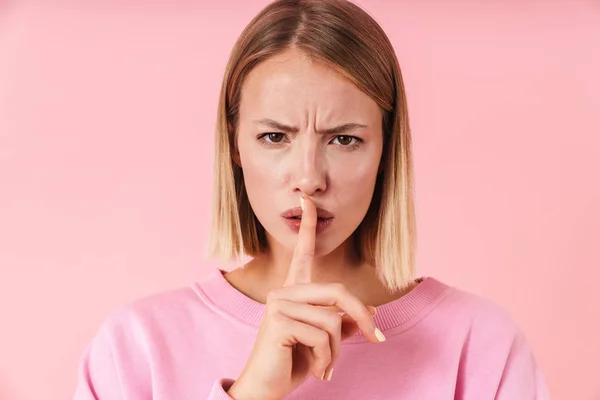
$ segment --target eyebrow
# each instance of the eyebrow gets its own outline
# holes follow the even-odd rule
[[[326,134],[334,134],[347,133],[368,127],[366,125],[355,123],[347,123],[338,126],[317,131],[317,133]],[[263,118],[265,119],[253,120],[254,124],[255,123],[267,126],[274,129],[286,132],[295,133],[299,132],[299,128],[294,126],[289,126],[284,124],[268,118]]]

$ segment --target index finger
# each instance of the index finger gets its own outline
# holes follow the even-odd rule
[[[302,283],[310,283],[315,247],[317,217],[316,204],[308,197],[301,197],[302,214],[299,232],[297,241],[289,268],[287,277],[284,286],[289,286]]]

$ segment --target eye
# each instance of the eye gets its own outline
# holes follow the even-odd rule
[[[333,141],[337,141],[339,143],[334,143],[346,149],[352,149],[361,145],[362,139],[359,138],[354,136],[346,135],[339,135],[335,137]]]
[[[283,134],[281,133],[268,133],[267,136],[271,142],[278,143],[282,141],[283,139]]]
[[[278,132],[267,132],[269,133],[264,133],[258,136],[258,140],[263,144],[268,146],[282,143],[285,139],[285,134]]]
[[[337,136],[336,138],[341,145],[346,146],[351,144],[353,139],[356,139],[351,136],[343,135],[339,135],[341,136]]]

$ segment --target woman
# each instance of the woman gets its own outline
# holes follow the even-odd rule
[[[216,143],[214,219],[210,251],[227,259],[244,255],[253,256],[249,263],[228,273],[217,268],[193,287],[157,294],[121,308],[108,318],[82,357],[75,399],[414,399],[422,400],[459,399],[548,399],[544,381],[523,335],[503,310],[487,301],[448,286],[433,278],[415,279],[415,220],[413,207],[412,156],[406,99],[400,69],[390,41],[376,22],[357,6],[343,0],[284,0],[270,4],[254,18],[236,43],[226,70],[220,98]]]

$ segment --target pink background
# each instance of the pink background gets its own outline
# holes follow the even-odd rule
[[[266,1],[220,1],[209,6],[155,1],[148,3],[54,1],[52,7],[29,2],[0,3],[0,399],[64,399],[73,396],[78,358],[103,319],[115,307],[140,296],[188,284],[216,265],[202,261],[209,219],[213,136],[218,90],[230,48],[247,22]],[[490,298],[507,308],[528,336],[555,399],[600,399],[600,280],[598,248],[600,244],[600,4],[596,1],[413,2],[359,1],[384,26],[397,50],[408,92],[416,161],[420,272]]]

